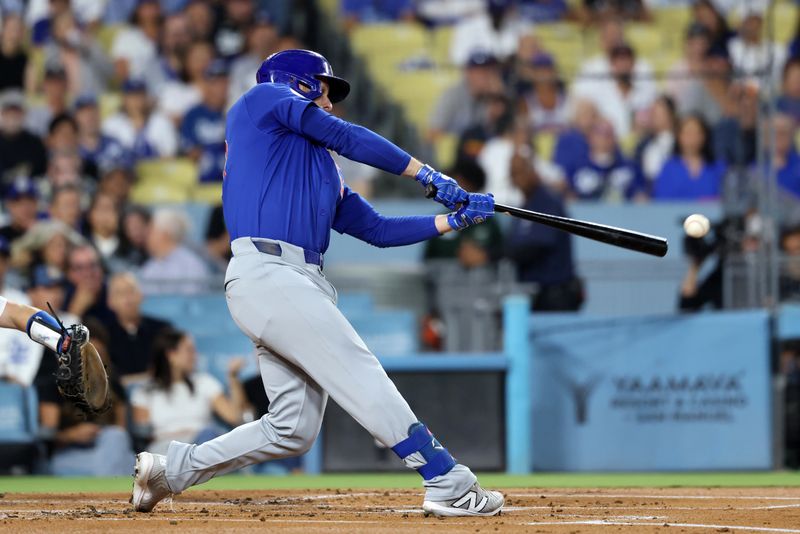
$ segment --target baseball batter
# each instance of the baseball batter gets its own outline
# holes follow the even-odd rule
[[[414,414],[380,364],[336,306],[337,292],[323,274],[323,254],[328,248],[331,228],[380,247],[399,246],[422,241],[476,224],[494,215],[491,195],[467,194],[450,178],[424,165],[379,135],[329,114],[334,104],[347,96],[350,84],[334,75],[325,57],[307,50],[286,50],[266,58],[256,75],[258,84],[239,99],[227,113],[226,152],[222,205],[234,255],[226,272],[225,293],[231,316],[259,350],[260,371],[270,403],[269,414],[202,445],[172,442],[165,457],[145,452],[138,455],[131,501],[137,511],[149,512],[165,497],[247,465],[302,454],[311,447],[319,431],[329,395],[376,438],[422,476],[425,492],[424,513],[445,516],[491,516],[500,512],[505,500],[499,492],[483,490],[468,467],[458,463]],[[416,178],[424,187],[435,186],[435,200],[455,211],[447,215],[390,218],[381,216],[362,198],[347,187],[328,150],[391,173]]]

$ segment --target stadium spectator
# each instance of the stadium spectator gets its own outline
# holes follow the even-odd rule
[[[51,220],[57,221],[61,222],[70,228],[77,231],[81,231],[82,227],[82,202],[81,189],[78,185],[72,184],[68,184],[53,189],[48,209],[48,213]]]
[[[694,22],[687,29],[685,40],[683,57],[669,68],[665,82],[665,91],[677,102],[681,102],[691,90],[692,83],[700,83],[705,73],[705,59],[711,45],[711,34],[708,28],[700,23]]]
[[[103,50],[91,34],[83,31],[76,21],[74,16],[70,11],[60,14],[53,19],[52,39],[44,48],[45,62],[63,65],[66,75],[67,87],[70,94],[91,93],[101,93],[113,75],[113,66]]]
[[[466,17],[472,16],[485,10],[486,0],[415,0],[416,17],[426,25],[431,26],[448,25],[453,24]]]
[[[160,208],[153,215],[149,228],[146,243],[147,251],[150,257],[144,264],[139,273],[144,293],[148,295],[163,293],[176,293],[189,294],[201,292],[206,288],[210,272],[205,262],[194,252],[184,244],[189,222],[184,212],[176,209]]]
[[[563,82],[559,78],[554,59],[548,54],[543,53],[536,56],[531,62],[528,80],[531,85],[531,89],[523,93],[521,100],[527,114],[530,127],[536,132],[548,131],[557,133],[567,127],[568,121],[568,116]]]
[[[146,246],[147,238],[151,217],[149,210],[143,206],[135,205],[130,205],[126,208],[123,218],[123,234],[130,247],[129,261],[135,266],[140,267],[148,258]]]
[[[57,476],[119,476],[128,474],[134,458],[130,437],[126,429],[128,405],[124,389],[116,378],[112,367],[109,374],[109,381],[112,408],[103,414],[87,417],[61,395],[54,380],[44,382],[38,386],[40,432],[51,449],[50,472]],[[108,348],[109,336],[102,325],[90,319],[87,324],[92,333],[92,342],[105,363],[109,362]]]
[[[54,188],[70,184],[77,185],[81,185],[87,188],[92,188],[92,180],[86,176],[81,174],[82,161],[77,150],[59,150],[50,153],[47,170],[44,180],[37,181],[43,196],[48,196]]]
[[[485,145],[488,141],[509,131],[513,123],[514,113],[511,100],[503,94],[490,94],[481,98],[481,106],[482,112],[479,120],[468,127],[459,138],[456,150],[456,163],[465,160],[475,160],[480,156]]]
[[[222,384],[210,375],[196,371],[196,349],[193,339],[184,332],[169,329],[160,333],[154,344],[153,370],[150,380],[143,386],[134,391],[131,400],[134,424],[141,428],[151,428],[152,441],[147,450],[159,454],[165,454],[172,439],[193,443],[203,443],[221,434],[213,419],[214,414],[231,427],[241,424],[244,404],[244,392],[237,375],[244,362],[237,359],[231,361],[228,371],[229,397],[224,394]]]
[[[623,139],[633,132],[635,116],[648,110],[657,97],[657,91],[653,80],[639,77],[636,72],[637,60],[633,48],[625,43],[619,43],[611,48],[608,59],[610,68],[609,77],[582,81],[574,89],[574,96],[592,100],[600,113],[611,122],[618,138]]]
[[[62,151],[77,151],[79,146],[78,143],[78,126],[76,121],[72,115],[68,113],[63,113],[53,117],[48,128],[48,134],[45,143],[50,153]]]
[[[568,189],[567,197],[572,199],[617,201],[630,199],[643,196],[643,186],[641,177],[633,163],[623,156],[617,144],[615,133],[611,123],[604,119],[599,119],[593,126],[588,136],[589,152],[586,160],[576,165],[573,173],[566,175]]]
[[[340,7],[344,28],[349,31],[359,24],[366,24],[405,20],[411,20],[414,14],[413,0],[343,0]]]
[[[125,161],[113,161],[99,169],[101,173],[98,190],[106,194],[110,195],[119,206],[123,206],[127,204],[132,186],[135,179],[135,170],[130,167]]]
[[[726,17],[720,12],[713,0],[697,0],[692,5],[693,22],[699,23],[708,29],[710,36],[710,51],[717,55],[724,56],[728,56],[728,46],[729,40],[736,34],[729,27]]]
[[[238,98],[255,85],[256,81],[254,75],[266,57],[277,51],[279,36],[277,29],[268,16],[258,15],[248,29],[247,38],[247,51],[232,61],[230,71],[228,105],[232,105]]]
[[[495,57],[481,52],[471,54],[463,70],[463,79],[453,86],[443,92],[438,101],[431,117],[429,128],[431,137],[435,139],[441,135],[447,133],[459,135],[470,125],[478,121],[481,113],[479,102],[483,95],[503,93],[504,89],[499,63]]]
[[[591,23],[603,16],[611,16],[624,20],[649,21],[651,16],[643,0],[583,0],[583,9],[580,17],[587,23]]]
[[[202,86],[206,70],[215,57],[215,51],[209,42],[197,41],[191,44],[187,50],[182,68],[178,77],[167,82],[161,89],[158,99],[158,109],[172,120],[175,125],[179,124],[186,111],[202,101]]]
[[[463,66],[467,64],[470,58],[477,50],[492,55],[502,61],[508,59],[516,52],[519,38],[527,30],[526,25],[515,15],[513,2],[509,0],[487,0],[485,9],[481,12],[458,21],[454,29],[450,49],[450,59],[455,66]]]
[[[33,45],[39,47],[49,42],[52,37],[52,31],[53,21],[60,15],[66,13],[70,13],[70,0],[51,0],[45,4],[44,2],[38,2],[39,12],[27,13],[27,19],[31,25],[31,41]],[[33,11],[36,6],[36,2],[31,2],[28,8]]]
[[[784,190],[800,200],[800,156],[795,145],[795,138],[797,131],[797,125],[791,116],[778,113],[772,119],[771,125],[774,137],[773,154],[770,163],[774,169],[777,177],[777,183]]]
[[[0,329],[0,381],[7,381],[27,385],[31,385],[37,373],[43,353],[44,347],[30,342],[26,333],[11,329]],[[16,288],[9,285],[7,276],[10,266],[10,247],[8,242],[0,236],[0,290],[5,298],[21,304],[29,304],[30,300],[27,295]]]
[[[123,85],[123,97],[120,111],[104,120],[101,131],[106,135],[118,141],[125,149],[131,153],[134,160],[158,157],[171,157],[176,154],[178,142],[176,132],[172,122],[162,113],[153,109],[152,104],[149,100],[144,83],[139,80],[129,79]]]
[[[649,193],[652,189],[653,183],[666,162],[674,154],[675,134],[678,120],[674,100],[668,96],[661,96],[656,101],[652,109],[651,128],[649,132],[640,142],[636,149],[635,159],[638,170],[644,180],[644,186]]]
[[[535,24],[552,23],[567,18],[570,14],[569,6],[567,0],[519,0],[517,7],[520,17]]]
[[[144,65],[143,79],[146,83],[149,94],[157,95],[168,81],[177,78],[180,71],[184,56],[191,41],[191,36],[188,24],[188,19],[184,13],[179,11],[171,14],[165,18],[159,38],[159,44],[156,58]]]
[[[124,245],[120,238],[120,214],[115,200],[108,194],[97,192],[93,198],[86,215],[86,237],[98,252],[102,261],[108,266],[111,259],[119,254]]]
[[[800,57],[793,57],[784,64],[781,92],[777,100],[776,106],[779,111],[789,115],[800,125]]]
[[[726,170],[724,164],[715,162],[713,157],[712,146],[709,129],[702,117],[694,114],[681,119],[674,154],[665,164],[654,185],[652,196],[654,200],[699,200],[716,198],[720,195]]]
[[[72,247],[67,258],[67,279],[69,283],[68,287],[65,307],[67,311],[84,320],[91,316],[104,324],[109,323],[112,313],[107,304],[107,292],[101,260],[98,253],[94,247],[88,244]]]
[[[792,300],[797,300],[800,296],[800,226],[794,225],[783,229],[780,238],[780,246],[783,256],[781,264],[779,280],[779,293],[781,301]]]
[[[21,16],[14,13],[8,13],[3,15],[0,36],[0,70],[3,74],[0,78],[0,91],[11,89],[21,90],[26,87],[26,77],[29,76],[28,70],[28,54],[25,49],[24,44],[26,29]]]
[[[82,236],[60,221],[50,220],[36,222],[22,237],[13,243],[11,248],[13,265],[19,270],[28,273],[38,265],[45,265],[50,272],[63,276],[67,268],[67,260],[70,249],[74,247],[84,245],[85,241]]]
[[[223,5],[222,15],[218,21],[214,39],[214,46],[219,55],[227,60],[238,56],[244,52],[246,47],[246,38],[247,32],[256,14],[254,0],[227,0]]]
[[[757,87],[746,82],[731,85],[723,117],[712,128],[713,149],[715,158],[731,166],[749,165],[755,162],[757,155],[757,130],[759,110],[759,100]]]
[[[523,194],[514,184],[510,178],[510,168],[511,158],[514,152],[515,138],[519,129],[527,133],[521,134],[527,136],[529,142],[532,134],[522,123],[514,124],[512,120],[498,120],[495,126],[504,128],[497,130],[496,135],[486,140],[482,146],[476,160],[483,170],[486,177],[486,184],[483,192],[492,193],[497,202],[518,206],[523,200]]]
[[[211,3],[207,0],[190,0],[183,11],[187,17],[189,22],[188,26],[191,36],[191,40],[195,42],[199,41],[210,42],[212,38],[215,24],[215,15],[213,11]]]
[[[53,117],[68,112],[67,98],[68,94],[67,77],[66,72],[60,64],[46,64],[43,81],[41,85],[44,102],[40,105],[30,106],[26,116],[26,126],[33,133],[42,137],[46,135],[50,124]]]
[[[484,224],[469,227],[460,232],[452,232],[426,242],[424,260],[457,260],[462,267],[468,269],[484,267],[498,260],[502,253],[503,236],[499,224],[494,219],[490,219]],[[449,174],[468,192],[477,192],[486,189],[486,176],[482,168],[473,160],[463,160],[458,162]]]
[[[13,244],[15,240],[19,238],[36,223],[38,215],[37,209],[38,197],[36,186],[30,179],[23,177],[18,177],[6,187],[4,194],[5,209],[9,216],[9,222],[4,226],[0,227],[0,237],[4,238],[9,244]]]
[[[704,74],[702,78],[692,78],[686,85],[681,99],[676,101],[679,115],[684,116],[691,114],[700,114],[707,124],[714,125],[721,119],[725,111],[730,105],[731,82],[733,73],[730,61],[724,49],[715,48],[711,47],[704,61]]]
[[[111,48],[111,56],[114,62],[114,69],[117,80],[122,81],[132,78],[140,79],[144,77],[147,67],[156,60],[157,45],[161,28],[161,9],[157,0],[139,0],[136,5],[130,19],[130,26],[121,29],[116,35]]]
[[[599,117],[597,109],[592,101],[585,99],[580,99],[572,103],[571,118],[570,126],[564,131],[560,133],[556,141],[553,154],[553,161],[560,170],[563,176],[574,174],[580,164],[588,159],[589,153],[589,146],[588,137]]]
[[[223,210],[221,204],[213,208],[210,214],[205,235],[205,248],[206,256],[213,271],[220,274],[225,272],[232,255],[230,243],[230,236],[225,225]]]
[[[600,49],[603,53],[582,62],[570,92],[572,99],[587,99],[592,101],[602,115],[611,120],[620,139],[625,138],[630,132],[635,113],[647,107],[655,100],[657,93],[652,67],[643,58],[637,58],[632,48],[624,42],[623,22],[616,17],[603,17],[599,29]]]
[[[40,138],[25,128],[25,102],[23,94],[16,90],[9,90],[0,95],[0,185],[5,185],[18,176],[38,176],[45,172],[47,157],[46,150]]]
[[[214,60],[206,70],[202,87],[202,102],[187,111],[180,128],[182,152],[198,164],[199,182],[221,182],[226,155],[225,140],[225,111],[228,92],[228,69],[223,60]]]
[[[583,301],[582,284],[576,276],[572,256],[571,235],[546,226],[515,218],[512,222],[506,241],[506,255],[516,264],[519,281],[538,284],[538,291],[532,303],[532,309],[539,311],[573,311],[579,309]],[[563,202],[542,184],[532,162],[533,152],[528,146],[521,145],[516,149],[511,161],[511,177],[516,187],[523,191],[525,197],[524,208],[566,217]]]
[[[732,64],[737,73],[745,77],[748,82],[758,85],[763,76],[772,77],[774,81],[778,82],[786,57],[786,52],[784,47],[774,42],[767,42],[763,36],[763,14],[760,7],[748,6],[745,10],[738,34],[729,41],[728,46]]]
[[[77,97],[73,105],[75,121],[77,125],[78,150],[83,163],[84,172],[93,178],[99,180],[101,168],[106,167],[114,162],[123,161],[130,157],[119,141],[101,132],[101,119],[97,99],[93,94],[85,94]]]
[[[133,274],[126,272],[121,272],[111,276],[108,283],[107,303],[113,314],[105,326],[110,334],[109,351],[112,362],[121,382],[126,385],[145,381],[148,377],[147,372],[151,368],[154,343],[158,335],[171,325],[167,322],[142,314],[141,307],[143,296],[137,280]]]

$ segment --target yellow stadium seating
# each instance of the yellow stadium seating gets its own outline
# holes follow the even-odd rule
[[[183,203],[188,202],[190,198],[188,190],[183,186],[166,182],[143,182],[139,181],[133,188],[131,192],[131,198],[135,203],[144,204],[175,203]]]
[[[541,132],[537,133],[533,141],[536,151],[537,157],[543,160],[551,160],[555,148],[556,136],[553,132]]]
[[[120,108],[121,98],[121,94],[117,92],[105,92],[100,95],[98,103],[100,114],[103,119],[117,112]]]
[[[456,150],[458,139],[455,135],[446,134],[438,139],[435,144],[435,155],[437,168],[443,169],[447,169],[455,163]]]
[[[124,25],[101,25],[97,31],[96,38],[99,44],[106,54],[110,54],[111,49],[115,38],[117,34]]]
[[[172,159],[160,159],[144,160],[138,164],[136,170],[140,182],[147,183],[164,183],[181,187],[188,190],[196,184],[198,179],[198,172],[196,164],[191,160],[187,158],[176,158]]]
[[[191,193],[191,201],[205,203],[212,205],[217,205],[221,203],[222,193],[222,183],[210,183],[206,184],[199,184],[192,188]]]

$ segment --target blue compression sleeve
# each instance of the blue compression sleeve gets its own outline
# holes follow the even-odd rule
[[[348,122],[338,118],[326,112],[315,105],[309,105],[302,114],[300,129],[303,135],[315,141],[349,159],[363,163],[396,175],[402,174],[411,159],[410,155],[386,139],[366,128]]]
[[[333,222],[333,229],[341,233],[345,233],[366,242],[379,247],[401,246],[415,243],[440,236],[435,224],[435,216],[385,217],[377,213],[371,205],[356,193],[345,187],[343,198],[338,204],[336,215]]]

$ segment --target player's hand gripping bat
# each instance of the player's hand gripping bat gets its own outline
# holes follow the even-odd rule
[[[668,250],[668,243],[665,238],[592,222],[537,212],[495,203],[494,212],[504,213],[527,220],[559,229],[586,238],[638,252],[660,257],[664,257]],[[436,194],[435,186],[429,185],[426,189],[426,197],[431,198]]]

